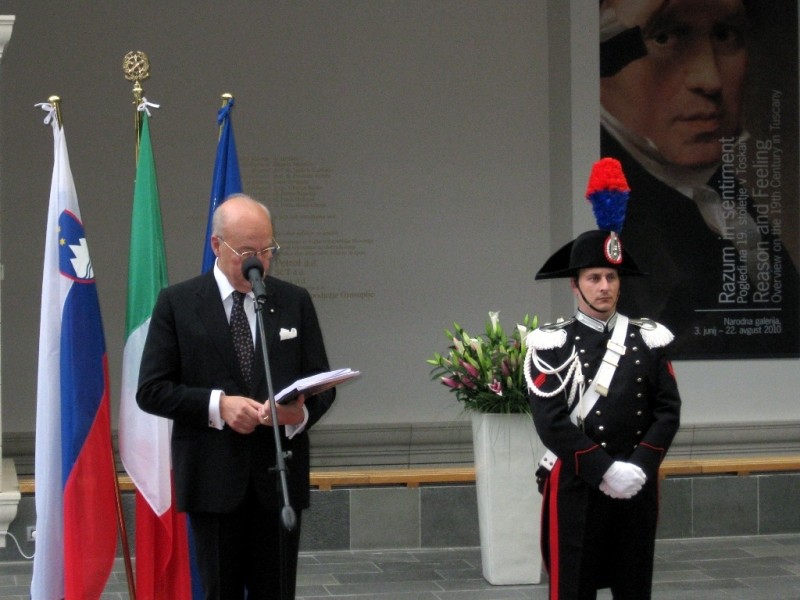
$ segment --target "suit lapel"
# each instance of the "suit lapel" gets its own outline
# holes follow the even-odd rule
[[[278,311],[276,290],[271,277],[267,277],[265,281],[266,295],[266,299],[262,310],[268,354],[271,360],[278,349],[276,345],[276,341],[278,332]],[[266,390],[266,375],[264,369],[264,355],[260,340],[260,336],[257,333],[256,356],[256,367],[258,375],[255,385],[257,390]],[[280,390],[272,390],[276,393]]]

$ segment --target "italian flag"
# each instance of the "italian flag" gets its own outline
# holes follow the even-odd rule
[[[167,270],[156,174],[149,129],[149,115],[140,109],[141,126],[139,154],[137,164],[132,215],[126,318],[126,341],[123,356],[122,383],[119,424],[119,443],[121,459],[136,488],[136,600],[152,600],[168,598],[172,600],[191,600],[192,595],[186,515],[176,512],[172,486],[170,451],[171,421],[140,411],[135,399],[140,362],[152,311],[160,290],[167,285]]]

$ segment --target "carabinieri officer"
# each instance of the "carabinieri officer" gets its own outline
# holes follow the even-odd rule
[[[536,280],[567,277],[579,308],[572,318],[543,326],[531,334],[526,365],[534,425],[548,452],[537,474],[543,494],[542,549],[550,577],[550,600],[596,600],[597,589],[610,587],[615,600],[649,600],[651,593],[658,506],[658,469],[679,427],[680,399],[674,372],[664,350],[673,336],[664,326],[647,319],[629,318],[616,312],[622,277],[643,274],[623,247],[617,231],[602,229],[585,232],[554,254],[536,275]]]

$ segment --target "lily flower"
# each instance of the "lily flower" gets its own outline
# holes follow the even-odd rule
[[[466,370],[468,374],[474,378],[479,378],[480,372],[476,367],[465,360],[462,359],[460,362],[461,366]]]
[[[443,384],[453,389],[463,389],[463,384],[451,378],[442,376],[440,379]]]
[[[491,326],[492,333],[496,333],[498,329],[499,321],[499,311],[489,311],[489,315]]]
[[[501,371],[502,375],[506,378],[510,376],[510,371],[508,359],[504,359],[501,363]]]
[[[523,370],[526,352],[527,338],[537,326],[537,318],[526,315],[523,320],[506,334],[499,319],[499,311],[490,311],[483,333],[474,337],[454,321],[452,330],[445,330],[445,338],[453,342],[445,354],[434,353],[428,364],[432,366],[432,378],[440,380],[468,410],[489,413],[530,413],[527,384]]]

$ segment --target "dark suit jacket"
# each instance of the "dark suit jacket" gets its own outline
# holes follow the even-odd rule
[[[209,426],[208,408],[211,391],[219,388],[227,395],[245,395],[264,402],[268,395],[261,345],[257,343],[256,362],[256,382],[253,390],[247,389],[240,374],[223,305],[212,271],[162,290],[154,308],[140,368],[137,401],[141,409],[173,420],[172,457],[178,509],[189,512],[229,512],[237,506],[251,482],[265,507],[280,507],[278,480],[273,469],[276,461],[272,429],[260,425],[251,435],[238,434],[226,426],[221,431]],[[275,394],[298,378],[330,369],[317,317],[310,295],[305,289],[269,276],[266,280],[267,299],[264,310],[265,332]],[[309,443],[307,431],[329,408],[335,397],[334,389],[305,400],[309,415],[306,430],[289,440],[281,432],[284,449],[293,453],[288,461],[290,498],[294,509],[307,508],[309,500]],[[280,340],[280,329],[297,330],[296,338]]]

